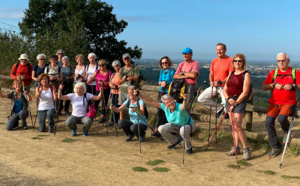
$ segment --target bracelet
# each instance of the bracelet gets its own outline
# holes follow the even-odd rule
[[[292,85],[294,84],[290,84],[292,88],[291,90],[295,90],[295,86]]]
[[[274,83],[273,86],[274,89],[277,83]]]
[[[231,98],[232,100],[232,97],[228,97],[227,100],[228,102]]]

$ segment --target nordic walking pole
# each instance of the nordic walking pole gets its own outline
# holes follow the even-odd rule
[[[231,105],[228,106],[230,107],[228,107],[226,112],[223,116],[217,128],[210,141],[206,149],[206,151],[207,151],[211,143],[214,138],[214,137],[216,134],[218,130],[221,125],[223,120],[224,120],[225,117],[228,112]]]
[[[279,168],[281,168],[283,161],[283,160],[287,146],[291,133],[292,128],[294,123],[294,119],[296,114],[298,103],[299,105],[300,98],[299,98],[295,106],[293,116],[292,121],[289,127],[288,134],[285,142],[284,151],[283,151],[281,160]]]
[[[28,105],[28,109],[32,124],[33,128],[34,126],[31,113],[29,102],[27,99],[28,99],[28,96],[25,97],[27,97],[26,100],[26,101]],[[22,85],[23,91],[25,94],[26,89],[24,85],[23,79],[22,81]],[[29,92],[28,91],[28,93],[29,93]]]
[[[139,118],[139,112],[138,111],[139,107],[138,106],[138,102],[137,104],[137,108],[138,122],[138,131],[139,141],[140,155],[141,153],[141,145],[140,132]],[[138,99],[137,101],[139,101]]]
[[[38,97],[37,102],[36,115],[33,127],[33,131],[34,131],[37,117],[39,104],[40,100]],[[41,85],[37,87],[39,88],[38,89],[40,89],[40,86],[43,91],[43,86]],[[39,90],[39,91],[40,91],[41,90]]]
[[[232,133],[233,137],[234,147],[235,151],[236,159],[237,168],[239,169],[240,167],[238,163],[237,151],[236,146],[237,145],[235,141],[235,134],[234,130],[233,115],[233,111],[231,111],[230,115],[230,119],[232,127]]]
[[[213,92],[213,87],[215,86],[212,86],[211,89],[211,98],[210,111],[209,127],[208,136],[208,144],[209,142],[210,136],[210,132],[211,120],[212,110],[212,106]]]
[[[215,103],[215,109],[216,115],[217,113],[217,102],[218,98],[217,93],[217,88],[218,88],[217,86],[215,87],[216,89]],[[216,117],[215,120],[215,126],[217,132],[217,115],[215,117]],[[218,141],[217,140],[217,134],[215,139],[216,145]]]
[[[184,116],[183,120],[184,134],[183,138],[184,138],[183,142],[184,140],[183,149],[183,164],[184,166],[184,162],[185,158],[184,160],[185,150],[186,143],[185,132],[185,125],[186,111],[186,101],[185,100],[187,99],[185,95],[184,104],[184,111],[183,118]]]
[[[116,136],[118,137],[117,125],[115,116],[115,112],[112,110],[111,109],[113,120],[114,125],[116,132]],[[111,101],[111,105],[113,105],[113,97],[112,93],[110,93]]]

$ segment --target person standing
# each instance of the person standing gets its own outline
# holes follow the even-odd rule
[[[120,69],[119,76],[119,84],[121,85],[120,88],[118,104],[121,105],[127,100],[127,91],[128,87],[132,85],[134,86],[138,86],[138,84],[140,73],[139,69],[137,65],[131,63],[131,57],[129,53],[126,53],[122,55],[123,62],[125,63],[125,66]],[[124,119],[125,110],[124,112],[124,110],[120,112],[120,119]]]
[[[186,100],[187,106],[191,103],[195,92],[196,78],[199,74],[199,62],[192,59],[193,53],[192,49],[188,48],[184,48],[186,49],[183,49],[182,54],[185,61],[181,62],[178,67],[175,73],[174,78],[175,79],[180,79],[184,78],[185,80],[185,92],[188,96],[187,97],[187,102]],[[188,114],[190,114],[191,107],[187,109]]]
[[[86,65],[87,77],[87,91],[88,93],[92,93],[93,95],[97,95],[96,90],[96,84],[97,84],[95,80],[93,81],[89,81],[95,73],[96,71],[100,70],[100,68],[98,64],[97,64],[95,60],[96,60],[96,56],[95,53],[91,53],[88,55],[88,59],[90,63],[91,64]]]
[[[245,160],[249,160],[251,156],[251,152],[247,144],[247,141],[245,133],[242,127],[242,121],[244,116],[247,103],[248,99],[251,89],[251,80],[250,75],[246,70],[246,57],[242,54],[236,54],[233,58],[232,65],[235,69],[229,76],[226,82],[223,90],[223,94],[226,99],[226,109],[230,104],[229,112],[229,116],[233,122],[234,135],[233,140],[234,138],[236,146],[236,150],[234,148],[227,152],[227,156],[234,156],[236,151],[237,151],[238,155],[240,152],[239,141],[241,141],[244,148],[244,153],[242,159]]]
[[[61,49],[59,49],[56,54],[58,57],[58,61],[57,62],[58,66],[62,66],[63,64],[62,60],[65,54],[63,50]]]
[[[75,69],[74,85],[75,84],[79,82],[85,82],[86,80],[87,73],[84,63],[83,65],[84,57],[82,54],[77,54],[79,55],[76,55],[75,59],[77,63],[77,65]]]
[[[10,76],[15,80],[18,80],[22,82],[22,85],[24,85],[26,90],[28,90],[29,93],[30,91],[30,85],[32,73],[32,65],[28,63],[29,60],[27,55],[22,53],[19,59],[20,62],[13,65]]]
[[[278,118],[278,121],[281,125],[281,127],[284,132],[284,142],[286,141],[287,135],[289,129],[290,123],[289,125],[288,117],[292,115],[295,109],[296,101],[296,90],[300,90],[300,72],[297,70],[289,66],[290,60],[288,54],[282,52],[277,55],[277,63],[278,67],[274,70],[270,71],[266,79],[263,84],[263,90],[271,90],[271,97],[269,100],[269,105],[267,109],[267,114],[265,122],[266,130],[267,128],[269,142],[272,149],[269,153],[269,157],[272,158],[276,157],[282,150],[281,145],[277,137],[277,133],[275,127],[275,119]]]
[[[62,64],[61,69],[63,76],[63,87],[64,85],[62,92],[63,94],[67,94],[72,93],[73,89],[73,83],[74,73],[74,69],[69,63],[69,58],[66,56],[65,55],[62,59],[63,66]],[[64,106],[65,113],[68,117],[70,115],[69,110],[70,100],[66,100],[65,103],[65,108]],[[63,100],[60,100],[60,104],[58,114],[61,115],[61,113],[63,106]]]
[[[222,100],[221,104],[217,104],[217,111],[216,115],[217,119],[220,116],[224,109],[226,101],[224,96],[223,93],[223,89],[228,76],[233,70],[232,62],[232,58],[226,55],[226,51],[227,51],[226,45],[222,43],[218,43],[216,46],[216,53],[218,57],[212,60],[212,62],[210,68],[209,80],[210,82],[210,87],[206,88],[201,94],[198,98],[198,102],[200,102],[200,103],[208,108],[215,104],[212,99],[214,98],[211,98],[217,95],[218,92],[221,96]]]
[[[38,87],[39,85],[38,78],[40,74],[44,73],[45,69],[47,65],[45,62],[46,62],[46,55],[42,53],[37,55],[38,64],[34,65],[33,68],[32,74],[32,78],[35,82],[34,83],[34,88]]]

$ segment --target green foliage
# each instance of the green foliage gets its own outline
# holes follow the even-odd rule
[[[294,176],[282,175],[281,177],[284,179],[300,179],[300,176]]]
[[[141,167],[133,167],[133,169],[132,167],[133,171],[142,172],[147,172],[148,170],[148,169]]]
[[[250,138],[247,138],[247,140],[249,147],[251,147],[253,149],[257,149],[262,148],[266,150],[269,150],[270,148],[269,143],[266,141],[260,142]]]
[[[236,165],[232,164],[230,164],[228,165],[226,166],[233,169],[239,169],[240,167]]]
[[[152,161],[148,161],[147,164],[150,165],[154,166],[161,163],[165,162],[165,161],[157,159],[157,160]]]
[[[72,60],[74,59],[75,55],[80,53],[86,56],[90,52],[95,52],[96,55],[111,62],[115,59],[121,59],[121,55],[126,52],[130,53],[133,58],[141,59],[142,49],[137,46],[131,47],[126,47],[127,43],[123,40],[119,41],[116,39],[116,35],[124,31],[128,24],[126,21],[122,20],[118,21],[115,14],[112,13],[113,7],[104,2],[95,0],[61,0],[57,1],[47,0],[30,0],[28,9],[26,9],[24,13],[25,15],[19,25],[22,35],[31,43],[33,47],[29,49],[35,57],[38,53],[43,52],[47,55],[55,54],[58,49],[63,49],[68,57]]]
[[[68,138],[64,138],[66,139],[62,140],[62,142],[71,143],[72,143],[79,140],[79,139]]]
[[[31,139],[37,140],[41,140],[43,138],[37,137],[32,137]]]
[[[237,162],[241,165],[246,166],[247,167],[252,165],[245,160],[240,160]]]
[[[290,152],[294,155],[300,155],[300,146],[291,144],[288,146],[289,153]]]
[[[6,124],[4,122],[0,122],[0,125]]]
[[[38,135],[38,137],[46,137],[50,135],[48,135]]]
[[[276,173],[275,172],[270,170],[264,171],[259,170],[257,171],[265,174],[268,175],[275,175]]]
[[[152,169],[155,171],[160,172],[168,172],[170,169],[163,167],[157,167]]]

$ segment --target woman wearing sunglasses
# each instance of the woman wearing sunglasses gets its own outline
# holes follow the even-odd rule
[[[234,137],[233,135],[234,142],[236,149],[233,148],[229,151],[227,153],[228,156],[234,156],[237,151],[238,155],[240,152],[239,141],[241,141],[244,148],[244,153],[242,159],[247,161],[251,156],[251,152],[247,144],[246,134],[242,128],[242,121],[244,116],[249,94],[251,89],[251,80],[250,75],[246,70],[246,57],[242,54],[236,54],[233,58],[232,63],[234,70],[229,76],[225,84],[223,91],[223,93],[226,99],[226,104],[225,108],[229,108],[229,113],[230,119],[233,125],[234,133]]]

